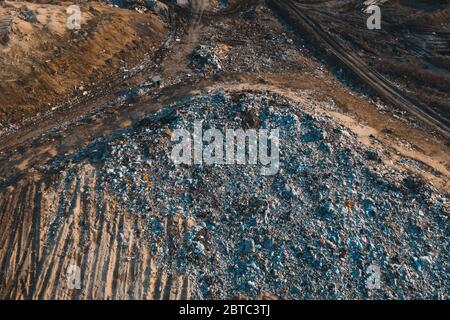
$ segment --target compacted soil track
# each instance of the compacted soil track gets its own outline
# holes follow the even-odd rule
[[[388,102],[409,112],[425,123],[438,131],[443,135],[448,138],[450,137],[450,119],[444,117],[425,105],[416,103],[412,101],[402,93],[388,80],[383,76],[368,66],[364,61],[354,54],[343,47],[339,40],[332,37],[325,32],[316,21],[309,17],[307,12],[304,12],[296,0],[271,0],[270,3],[281,11],[284,16],[288,16],[290,20],[298,24],[304,29],[308,31],[324,48],[330,52],[345,66],[374,90],[379,95]]]

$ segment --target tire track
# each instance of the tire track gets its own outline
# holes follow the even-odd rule
[[[407,97],[400,93],[396,87],[380,74],[369,67],[358,57],[344,48],[338,40],[331,37],[322,29],[318,23],[301,10],[297,2],[290,0],[271,0],[270,3],[274,8],[280,11],[286,16],[290,17],[290,20],[294,21],[302,26],[343,64],[368,85],[372,88],[383,98],[388,102],[405,110],[417,118],[437,131],[449,140],[450,138],[450,120],[435,112],[434,110],[427,106],[414,103]]]
[[[14,190],[1,192],[1,221],[6,231],[0,234],[1,243],[0,258],[1,273],[0,282],[0,297],[11,299],[177,299],[190,297],[186,277],[165,268],[157,268],[154,258],[149,251],[149,244],[143,235],[146,225],[142,219],[126,212],[111,199],[112,195],[102,185],[97,169],[89,165],[72,170],[69,174],[61,173],[52,184],[46,185],[41,181],[31,181],[26,178],[18,183]],[[67,267],[72,264],[79,265],[81,274],[81,286],[80,290],[67,288]],[[170,220],[165,238],[179,238],[178,222]]]

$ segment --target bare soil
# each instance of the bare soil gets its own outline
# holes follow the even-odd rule
[[[71,3],[45,4],[22,2],[6,2],[0,9],[0,17],[13,17],[8,43],[0,46],[0,93],[0,121],[3,125],[20,123],[24,119],[46,111],[60,102],[67,101],[68,96],[82,94],[99,81],[107,82],[123,76],[123,70],[135,65],[149,52],[153,51],[159,44],[165,32],[165,25],[159,17],[150,13],[144,14],[124,9],[110,7],[96,2],[80,3],[82,28],[78,30],[68,30],[66,26],[68,15],[65,11]],[[29,22],[22,19],[19,12],[24,6],[36,14],[37,22]]]

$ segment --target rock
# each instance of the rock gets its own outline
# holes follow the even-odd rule
[[[377,162],[381,162],[381,157],[377,151],[375,150],[368,150],[365,152],[365,156],[367,160],[375,161]]]
[[[242,242],[242,252],[246,254],[250,254],[255,252],[255,244],[253,239],[244,239]]]
[[[273,239],[271,237],[267,237],[264,242],[263,244],[263,248],[268,250],[272,249],[273,245]]]
[[[211,49],[211,48],[205,45],[200,45],[191,53],[190,58],[191,60],[190,67],[195,70],[196,69],[205,72],[210,72],[214,74],[219,73],[222,69],[220,62],[218,58]]]
[[[403,183],[406,188],[413,191],[417,191],[421,189],[423,185],[423,183],[419,177],[409,176],[405,178],[404,177]]]
[[[319,209],[319,213],[324,216],[331,216],[335,215],[336,211],[334,206],[332,202],[328,200],[321,202]]]
[[[19,11],[19,17],[23,20],[33,24],[38,22],[36,15],[36,13],[32,10],[28,9],[26,6],[22,6]]]
[[[366,198],[365,200],[364,198],[363,204],[364,210],[366,214],[376,214],[377,210],[375,206],[374,201],[370,198]]]
[[[192,242],[193,248],[194,253],[198,256],[204,256],[205,254],[205,248],[203,244],[197,241]]]

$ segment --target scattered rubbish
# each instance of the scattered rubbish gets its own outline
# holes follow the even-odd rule
[[[434,265],[445,265],[447,256],[438,254],[446,251],[449,242],[444,239],[449,205],[446,199],[437,194],[427,185],[418,182],[404,172],[393,170],[378,160],[378,151],[362,144],[340,124],[325,116],[314,113],[314,103],[298,104],[278,94],[266,92],[231,94],[218,90],[167,106],[157,113],[149,116],[119,136],[107,140],[103,138],[90,147],[64,159],[54,162],[54,166],[63,166],[67,163],[89,162],[92,157],[102,159],[97,176],[96,193],[115,205],[127,216],[136,216],[149,226],[142,235],[149,244],[148,249],[165,269],[172,268],[174,273],[181,273],[188,268],[190,273],[205,276],[195,278],[198,285],[192,292],[192,298],[210,297],[225,298],[244,292],[247,296],[256,297],[258,288],[264,287],[275,295],[291,298],[324,298],[367,297],[365,266],[375,264],[382,268],[384,285],[371,295],[381,298],[388,294],[398,297],[429,297],[439,293],[444,286],[444,272],[433,269]],[[191,130],[195,120],[202,120],[204,127],[227,128],[242,128],[244,118],[253,123],[247,127],[280,128],[280,172],[272,176],[261,176],[258,165],[175,165],[171,158],[175,129]],[[417,274],[414,285],[398,272]],[[328,290],[330,283],[340,285],[341,290]],[[424,231],[420,225],[427,225],[433,232]],[[213,287],[208,279],[215,279]],[[404,262],[399,270],[398,261]]]
[[[155,87],[158,88],[161,86],[161,77],[159,76],[154,76],[152,79],[152,81]]]
[[[195,49],[191,55],[191,60],[190,67],[194,70],[198,70],[202,72],[210,73],[215,74],[219,73],[222,69],[220,62],[218,58],[211,49],[211,48],[205,45],[200,45]]]
[[[21,19],[30,23],[37,23],[38,19],[37,21],[36,13],[32,10],[28,9],[26,6],[22,6],[19,11],[19,16]]]

